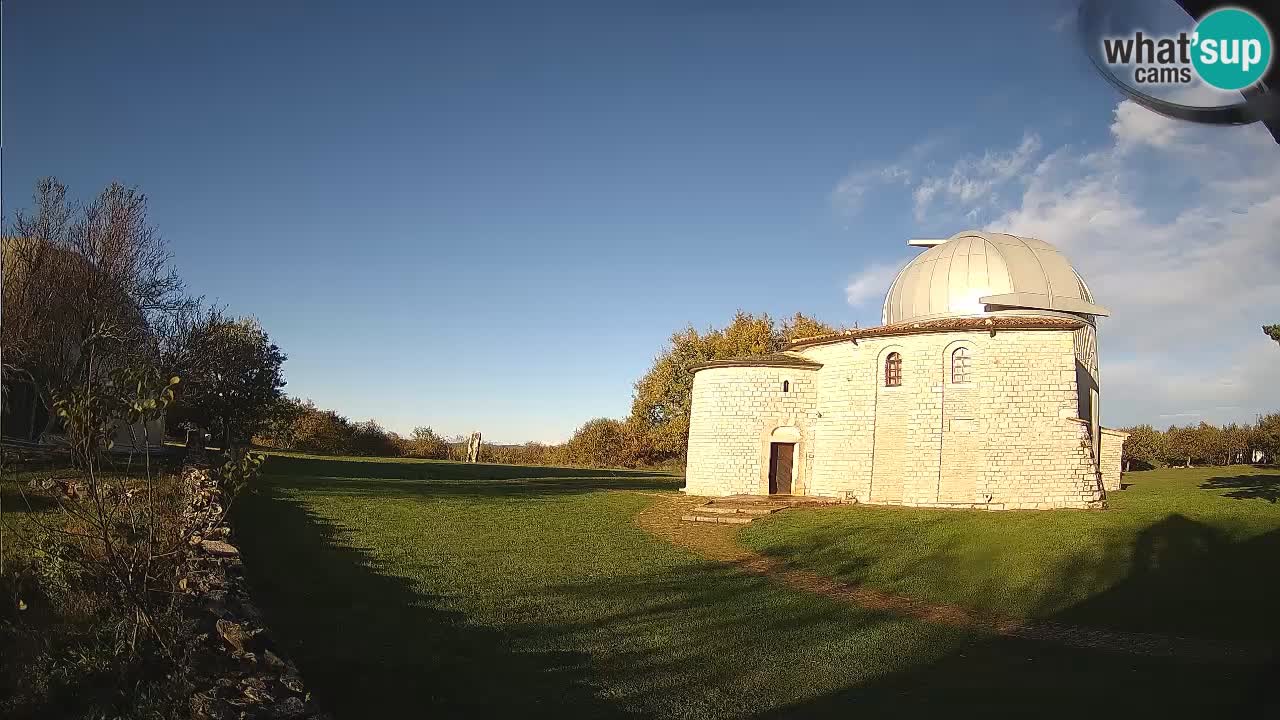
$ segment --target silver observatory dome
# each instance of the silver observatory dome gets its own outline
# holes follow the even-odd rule
[[[1107,316],[1110,312],[1096,304],[1086,284],[1067,259],[1053,246],[1040,240],[999,233],[964,231],[944,240],[911,240],[909,245],[930,248],[911,261],[897,276],[890,288],[883,307],[883,324],[950,317],[969,317],[996,314],[1037,314],[1089,316]]]

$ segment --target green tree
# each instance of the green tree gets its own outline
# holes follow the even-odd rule
[[[1259,417],[1255,424],[1253,436],[1253,446],[1265,455],[1267,461],[1273,463],[1280,459],[1280,413],[1272,413]]]
[[[1250,461],[1251,444],[1253,432],[1251,426],[1242,426],[1236,423],[1231,423],[1222,427],[1221,434],[1221,450],[1224,454],[1225,464],[1229,465],[1241,462],[1246,463]]]
[[[177,404],[180,416],[210,430],[222,440],[224,448],[242,444],[267,426],[282,397],[281,389],[285,384],[281,368],[287,357],[272,341],[255,317],[225,318],[217,311],[211,311],[196,321],[183,338],[181,349],[172,362],[179,367],[175,373],[184,378],[181,395]]]
[[[1129,434],[1124,443],[1122,450],[1123,467],[1126,472],[1132,470],[1136,464],[1138,469],[1153,467],[1164,455],[1164,434],[1149,425],[1140,425],[1124,430]]]
[[[631,454],[636,462],[655,464],[682,457],[686,451],[695,365],[713,360],[762,355],[780,351],[793,339],[834,332],[830,326],[798,313],[781,325],[765,314],[758,316],[738,310],[729,325],[722,329],[713,328],[700,332],[691,326],[673,334],[664,350],[657,356],[648,372],[636,383],[631,414],[627,424],[633,446]]]
[[[1280,345],[1280,324],[1275,325],[1268,325],[1262,327],[1263,332]]]

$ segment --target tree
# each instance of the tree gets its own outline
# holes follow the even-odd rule
[[[282,396],[281,389],[285,384],[281,369],[287,357],[271,340],[255,317],[228,319],[214,309],[204,315],[188,332],[172,359],[173,365],[185,365],[186,373],[175,372],[185,379],[177,405],[181,415],[221,437],[225,448],[241,444],[265,427]]]
[[[1225,464],[1230,465],[1239,462],[1248,463],[1251,458],[1253,428],[1235,423],[1224,425],[1221,431],[1221,449],[1225,456]]]
[[[621,421],[605,418],[598,418],[588,421],[578,428],[566,444],[565,452],[570,461],[576,464],[594,467],[620,467],[633,464],[627,456],[628,444],[626,424]]]
[[[389,432],[374,420],[355,423],[351,425],[346,451],[353,455],[390,457],[398,455],[400,451],[400,438],[393,433]]]
[[[801,339],[833,333],[835,329],[821,322],[797,312],[793,317],[783,323],[781,334],[785,342],[789,342]]]
[[[711,328],[701,333],[691,326],[673,334],[663,352],[657,356],[648,372],[636,383],[628,431],[635,446],[632,454],[638,462],[655,464],[682,457],[686,451],[695,365],[713,360],[769,354],[784,349],[791,339],[836,331],[831,327],[798,313],[782,325],[778,325],[767,315],[756,316],[739,310],[730,324],[722,329]]]
[[[1280,413],[1272,413],[1258,418],[1254,430],[1254,447],[1266,456],[1267,461],[1275,463],[1280,457]]]
[[[1166,464],[1172,467],[1191,467],[1193,458],[1197,451],[1196,444],[1195,429],[1190,427],[1184,428],[1176,426],[1171,426],[1164,434],[1164,452]]]
[[[451,454],[451,444],[444,438],[439,435],[429,426],[419,426],[414,428],[411,435],[404,443],[405,447],[404,454],[413,457],[429,459],[449,459]]]
[[[1274,325],[1262,326],[1263,332],[1280,345],[1280,324]]]
[[[102,380],[120,367],[153,363],[156,344],[154,332],[158,319],[183,305],[182,283],[172,266],[166,244],[148,220],[146,195],[114,182],[86,204],[68,202],[66,187],[52,177],[37,182],[32,211],[16,213],[13,237],[5,240],[3,249],[6,269],[5,321],[0,339],[5,348],[4,380],[29,384],[46,412],[51,409],[54,395],[65,393],[86,379]],[[57,417],[49,412],[42,434],[53,429]]]
[[[1138,470],[1153,467],[1162,458],[1164,451],[1164,435],[1149,425],[1140,425],[1123,430],[1128,433],[1122,449],[1122,458],[1124,471],[1129,472],[1136,465]]]
[[[350,431],[350,423],[346,418],[331,410],[321,410],[308,400],[302,403],[302,411],[294,421],[293,430],[293,449],[305,451],[335,454],[345,450]]]

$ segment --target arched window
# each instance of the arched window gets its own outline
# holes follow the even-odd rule
[[[970,373],[971,360],[969,350],[964,347],[959,347],[954,350],[951,357],[951,379],[952,383],[969,383],[971,378]]]
[[[885,387],[896,387],[901,386],[902,376],[902,362],[901,355],[895,351],[887,356],[885,364]]]
[[[789,391],[789,382],[788,380],[784,380],[782,384],[782,392],[784,393],[788,393]]]

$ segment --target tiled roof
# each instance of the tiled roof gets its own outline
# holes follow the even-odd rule
[[[722,367],[784,367],[806,369],[819,369],[822,364],[797,355],[786,353],[773,353],[771,354],[710,361],[698,364],[691,368],[695,371],[711,368]]]
[[[912,321],[866,328],[857,328],[831,334],[799,339],[791,342],[788,350],[866,338],[960,331],[985,331],[993,333],[1000,330],[1075,330],[1085,326],[1085,321],[1068,318],[1042,316],[995,315],[982,317],[953,317],[930,320]]]

